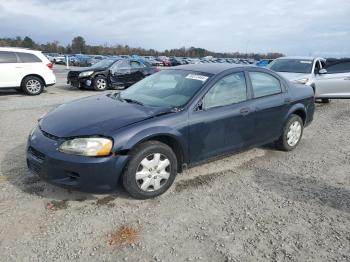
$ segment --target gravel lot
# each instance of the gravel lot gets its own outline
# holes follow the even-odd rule
[[[25,145],[27,137],[39,117],[61,103],[96,93],[91,91],[82,91],[65,86],[66,69],[56,66],[58,84],[37,97],[29,97],[10,91],[0,92],[0,248],[0,261],[65,261],[69,260],[90,261],[350,261],[350,101],[334,101],[326,105],[318,104],[313,124],[306,129],[301,143],[295,151],[287,153],[277,151],[270,147],[258,148],[193,168],[180,175],[170,191],[158,198],[144,201],[131,199],[122,189],[111,195],[95,195],[69,191],[49,185],[30,175],[25,165]]]

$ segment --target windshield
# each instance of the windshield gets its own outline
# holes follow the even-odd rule
[[[267,66],[268,68],[277,72],[282,72],[301,73],[310,73],[312,72],[313,60],[301,59],[276,59]]]
[[[210,76],[209,74],[188,71],[180,70],[163,70],[140,81],[120,93],[120,98],[124,100],[132,100],[144,105],[155,107],[166,107],[171,108],[184,106],[195,94],[200,89]]]
[[[110,66],[117,60],[115,59],[105,59],[101,61],[96,63],[95,64],[90,67],[92,68],[105,68]]]

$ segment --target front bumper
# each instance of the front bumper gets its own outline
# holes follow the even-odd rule
[[[27,165],[31,172],[37,175],[44,180],[52,184],[66,188],[80,191],[101,193],[115,190],[120,176],[128,160],[129,156],[125,155],[118,156],[98,157],[88,157],[66,154],[58,151],[57,148],[61,143],[60,139],[54,137],[44,133],[37,127],[28,139],[27,150]]]
[[[68,77],[67,80],[67,84],[69,84],[74,87],[76,87],[78,88],[83,86],[88,88],[92,86],[93,79],[90,77],[82,77],[84,78],[76,77]]]

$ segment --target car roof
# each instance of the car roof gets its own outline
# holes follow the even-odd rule
[[[24,48],[14,47],[0,47],[0,51],[4,51],[17,52],[15,51],[19,52],[34,53],[39,53],[37,52],[41,53],[41,51],[37,50],[28,49]]]
[[[181,65],[169,68],[172,69],[178,69],[185,70],[194,71],[212,74],[218,74],[226,70],[236,68],[245,67],[249,67],[250,65],[237,64],[223,63],[218,64],[212,63],[207,63],[203,64],[197,64]]]
[[[276,59],[292,59],[307,60],[322,59],[324,60],[324,58],[319,57],[303,56],[288,56],[284,57],[280,57]]]

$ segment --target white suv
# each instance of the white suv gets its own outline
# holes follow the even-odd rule
[[[43,91],[44,87],[54,85],[56,82],[56,78],[52,70],[53,66],[51,62],[39,51],[18,48],[4,47],[0,47],[0,89],[11,88],[17,88],[15,89],[20,90],[29,95],[38,95]]]

